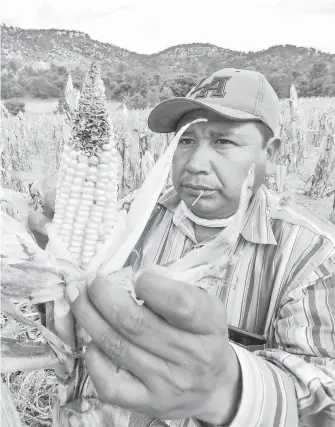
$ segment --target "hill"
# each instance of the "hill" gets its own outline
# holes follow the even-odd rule
[[[1,25],[2,44],[1,55],[2,59],[1,70],[2,98],[6,99],[18,97],[47,98],[61,97],[68,73],[72,74],[75,85],[79,87],[91,61],[96,60],[100,65],[109,99],[125,99],[140,108],[173,95],[178,96],[184,95],[199,79],[222,67],[230,67],[254,69],[263,73],[274,87],[280,97],[288,97],[290,82],[295,81],[300,96],[335,96],[335,54],[326,53],[310,48],[287,45],[274,46],[268,49],[256,52],[240,52],[205,43],[197,43],[173,46],[156,54],[146,55],[126,50],[114,45],[93,40],[85,33],[76,31],[52,29],[46,30],[29,30]]]

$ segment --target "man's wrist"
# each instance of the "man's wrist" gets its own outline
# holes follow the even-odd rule
[[[197,418],[197,423],[200,422],[199,426],[203,427],[222,426],[229,425],[234,418],[238,410],[242,392],[242,377],[241,370],[238,358],[233,348],[229,345],[231,352],[231,356],[229,365],[229,369],[227,369],[227,373],[224,377],[222,386],[220,388],[213,396],[213,398],[210,404],[210,408],[206,414]]]

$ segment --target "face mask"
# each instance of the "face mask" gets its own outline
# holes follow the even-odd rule
[[[236,214],[233,215],[227,218],[221,219],[211,219],[211,220],[198,217],[192,213],[190,209],[187,208],[186,204],[182,201],[181,200],[181,205],[184,215],[196,224],[202,226],[216,228],[220,227],[224,228],[225,227],[234,220]]]

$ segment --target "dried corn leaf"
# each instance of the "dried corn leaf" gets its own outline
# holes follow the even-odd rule
[[[65,364],[76,357],[82,357],[79,353],[74,351],[68,346],[61,341],[55,334],[41,324],[30,319],[24,315],[3,295],[1,295],[1,299],[2,311],[7,315],[12,317],[18,322],[31,327],[38,329],[41,333],[45,339],[54,351],[60,361]]]
[[[33,261],[39,264],[52,267],[52,263],[49,258],[48,254],[37,245],[27,230],[17,221],[2,211],[0,214],[1,222],[1,246],[0,255],[3,263],[10,265],[22,263],[29,261]]]
[[[64,280],[69,277],[74,278],[79,278],[82,272],[71,260],[70,256],[64,248],[64,246],[55,232],[53,226],[49,227],[49,252],[41,249],[35,242],[27,230],[17,221],[5,213],[1,212],[1,263],[2,273],[1,277],[2,293],[8,297],[18,300],[27,300],[33,303],[38,303],[51,301],[64,295]]]
[[[0,187],[0,200],[3,201],[9,202],[18,212],[22,217],[26,218],[28,214],[28,200],[27,195],[23,194],[23,193],[6,188],[4,188]]]
[[[16,265],[8,265],[4,263],[1,263],[1,293],[7,297],[11,298],[18,301],[27,301],[33,304],[42,303],[63,297],[65,286],[64,282],[55,269],[27,261]]]
[[[54,369],[60,362],[53,351],[48,344],[37,342],[18,340],[2,337],[1,338],[1,373],[10,373],[19,371],[23,371],[27,372],[35,370],[46,369]]]

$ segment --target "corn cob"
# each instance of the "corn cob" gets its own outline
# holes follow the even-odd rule
[[[57,184],[54,224],[65,245],[70,252],[74,261],[81,267],[85,269],[101,245],[111,233],[116,221],[118,173],[118,154],[112,137],[113,133],[107,110],[107,103],[102,82],[97,65],[93,63],[84,81],[82,90],[72,122],[72,137],[64,146]]]

